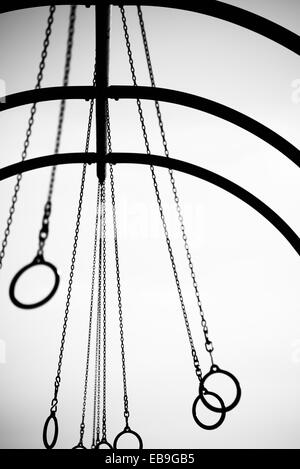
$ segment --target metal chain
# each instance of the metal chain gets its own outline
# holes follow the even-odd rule
[[[102,442],[106,441],[107,434],[106,409],[106,359],[107,361],[106,352],[106,336],[107,332],[106,309],[106,193],[105,180],[102,186],[103,195],[102,197],[103,211],[103,236],[102,240],[103,260],[102,262],[103,266],[103,382],[102,380],[103,397],[102,406],[103,404],[102,413]]]
[[[101,184],[99,183],[101,193],[100,200],[100,226],[99,249],[98,285],[97,325],[96,334],[96,348],[95,371],[94,394],[93,421],[93,431],[92,448],[96,448],[101,443],[107,443],[106,437],[107,435],[106,428],[106,194],[105,181]],[[103,319],[103,391],[102,416],[102,430],[101,441],[100,438],[101,390],[101,353],[102,323],[102,317]]]
[[[124,416],[126,424],[127,428],[130,415],[129,410],[129,405],[127,389],[126,363],[125,354],[124,329],[123,318],[123,314],[121,290],[120,269],[119,257],[118,238],[117,223],[116,204],[115,191],[114,176],[114,172],[112,164],[110,164],[110,173],[111,195],[113,222],[114,237],[115,259],[116,270],[117,290],[118,300],[119,322],[120,339],[121,353],[121,358],[123,382],[123,390],[124,412]],[[109,108],[107,102],[107,116],[106,120],[107,126],[107,135],[108,153],[112,152],[111,136],[111,132],[109,114]]]
[[[99,261],[98,284],[98,309],[97,316],[99,321],[98,330],[98,337],[96,346],[97,348],[97,410],[96,414],[97,418],[96,431],[96,444],[100,444],[100,425],[101,403],[101,390],[100,386],[101,380],[101,346],[102,324],[102,261],[103,257],[102,248],[103,219],[103,206],[101,200],[101,227],[99,245]],[[102,197],[102,191],[101,194]]]
[[[200,314],[201,318],[201,324],[205,339],[205,347],[211,358],[212,363],[213,365],[213,358],[212,353],[214,349],[208,335],[208,331],[207,322],[205,318],[195,273],[185,228],[183,216],[175,180],[174,174],[172,169],[168,169],[170,180],[175,202],[183,240],[189,267],[191,274],[194,289]],[[137,10],[141,32],[149,74],[151,86],[156,87],[155,82],[153,69],[150,54],[146,33],[146,31],[141,6],[137,5]],[[166,138],[159,102],[155,100],[155,106],[163,144],[165,156],[169,158],[169,151]]]
[[[104,260],[106,257],[106,243],[104,247],[104,237],[106,234],[106,220],[105,197],[105,181],[101,186],[101,228],[99,246],[99,279],[98,302],[98,316],[99,318],[98,341],[97,345],[98,349],[98,356],[97,379],[97,428],[96,426],[97,439],[96,443],[99,444],[100,442],[100,426],[101,404],[101,348],[102,326],[102,318],[106,313],[106,272],[104,268],[104,263],[106,269],[106,258],[104,262]],[[103,310],[103,316],[101,315]],[[102,431],[103,434],[103,428]]]
[[[101,241],[103,229],[103,214],[102,193],[101,189],[100,200],[100,226],[99,245],[98,268],[98,290],[97,313],[96,338],[95,370],[94,389],[93,417],[92,445],[92,449],[95,449],[96,445],[100,442],[100,390],[100,363],[101,341],[101,314],[102,292],[102,243]],[[98,187],[100,187],[100,183],[98,181]]]
[[[82,173],[80,190],[77,214],[73,246],[69,278],[68,287],[63,326],[57,371],[54,386],[54,396],[51,403],[51,413],[56,413],[58,401],[58,393],[61,380],[61,373],[64,350],[69,312],[71,297],[77,250],[81,217],[83,198],[85,183],[87,163],[84,163]],[[93,99],[90,103],[88,123],[85,151],[87,153],[89,149],[94,105],[95,100]],[[93,86],[96,86],[96,72],[94,69]]]
[[[98,313],[97,315],[96,336],[96,344],[95,365],[95,370],[94,387],[93,408],[93,413],[92,440],[92,444],[91,449],[95,449],[97,444],[96,439],[96,428],[97,406],[97,398],[98,382],[97,378],[98,358],[98,348],[99,326]]]
[[[191,349],[192,356],[197,377],[200,381],[202,377],[202,372],[194,344],[191,331],[185,306],[182,292],[174,256],[168,231],[159,190],[157,179],[153,165],[151,165],[150,168],[157,201],[164,232],[172,268],[175,280],[180,302],[184,320]],[[137,82],[130,42],[127,24],[124,7],[120,6],[124,33],[131,72],[134,86],[137,86]],[[137,105],[143,136],[147,154],[151,154],[143,112],[140,99],[137,99]]]
[[[48,15],[47,23],[41,56],[35,89],[39,89],[41,87],[41,83],[43,79],[43,73],[45,68],[48,49],[50,42],[50,38],[52,31],[52,26],[54,19],[54,14],[57,6],[52,5],[49,9],[49,17]],[[0,253],[0,269],[2,268],[3,260],[5,256],[5,253],[8,242],[8,238],[10,234],[10,230],[13,220],[13,216],[15,212],[18,195],[22,178],[22,174],[18,173],[10,208],[5,230]],[[37,104],[33,103],[30,110],[30,117],[28,121],[28,126],[26,132],[26,136],[21,157],[22,162],[26,159],[34,122],[34,118],[37,110]]]
[[[118,302],[119,318],[120,342],[121,346],[121,357],[122,367],[124,399],[124,415],[126,423],[126,426],[128,426],[129,412],[129,408],[127,388],[126,365],[125,354],[124,331],[123,319],[122,302],[121,292],[120,269],[119,260],[118,239],[117,228],[116,209],[115,196],[114,177],[114,173],[112,165],[110,165],[111,196],[113,216],[114,239],[115,253],[116,272],[117,286]]]
[[[39,235],[39,246],[37,256],[43,256],[44,247],[49,234],[49,222],[52,206],[52,198],[56,173],[56,166],[53,166],[51,172],[49,185],[47,199],[44,208],[44,212],[42,222],[42,226]],[[63,81],[63,85],[64,87],[68,86],[69,80],[71,62],[72,56],[74,32],[75,30],[76,12],[77,6],[73,4],[70,8],[69,22],[67,40],[64,70]],[[58,122],[54,152],[55,154],[59,153],[66,105],[66,102],[63,98],[60,103]]]
[[[86,363],[84,385],[83,400],[82,413],[82,417],[80,427],[80,444],[82,444],[84,435],[85,427],[86,404],[87,400],[88,381],[89,375],[90,355],[91,343],[92,327],[93,321],[94,299],[95,280],[96,268],[98,236],[99,217],[100,195],[100,188],[98,183],[96,205],[95,229],[94,236],[93,254],[92,267],[91,292],[90,299],[90,309],[89,318],[88,333],[87,348]]]

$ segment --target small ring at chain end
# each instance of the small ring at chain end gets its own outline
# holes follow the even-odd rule
[[[139,448],[137,449],[143,449],[143,443],[142,439],[138,433],[130,429],[130,427],[126,426],[125,429],[116,436],[113,445],[113,449],[116,450],[118,449],[117,446],[119,439],[125,434],[130,434],[134,435],[137,439],[138,440]]]
[[[46,421],[44,425],[43,432],[43,442],[46,449],[53,449],[56,444],[58,437],[59,430],[58,425],[58,423],[55,412],[51,412]],[[51,421],[53,421],[54,427],[54,433],[53,438],[51,443],[48,442],[48,428]]]
[[[194,420],[198,426],[206,430],[212,430],[216,429],[221,426],[225,419],[226,413],[226,411],[224,403],[220,396],[215,393],[209,391],[204,388],[202,388],[199,394],[195,399],[193,403],[192,409],[192,413]],[[196,410],[198,402],[201,401],[206,407],[206,401],[204,401],[203,397],[204,393],[206,396],[207,394],[213,396],[218,401],[220,405],[220,409],[218,409],[219,415],[219,419],[216,423],[209,425],[206,424],[200,421],[200,419],[198,418]]]
[[[202,400],[206,407],[211,410],[215,412],[222,412],[222,409],[216,407],[211,404],[203,397],[204,394],[203,392],[205,388],[205,381],[211,376],[215,374],[219,374],[224,375],[231,379],[236,389],[236,395],[233,401],[228,405],[224,405],[226,413],[236,407],[239,402],[241,398],[241,387],[239,382],[237,378],[231,373],[227,371],[222,369],[217,365],[213,364],[209,372],[204,376],[200,385],[200,393],[202,396]]]
[[[9,295],[12,303],[16,306],[22,309],[31,309],[39,307],[43,305],[49,301],[55,294],[58,288],[60,280],[60,277],[55,266],[49,262],[45,261],[42,254],[38,254],[31,263],[25,266],[18,271],[13,278],[10,285],[9,290]],[[31,304],[23,303],[17,299],[15,295],[15,291],[16,285],[21,276],[28,270],[37,265],[44,265],[50,269],[53,273],[55,278],[53,287],[50,293],[46,297],[39,301]]]

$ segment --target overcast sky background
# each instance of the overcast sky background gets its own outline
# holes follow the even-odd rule
[[[235,374],[240,381],[243,395],[239,406],[228,414],[220,429],[208,432],[196,426],[190,410],[198,389],[175,285],[154,195],[149,167],[122,166],[115,168],[120,240],[120,254],[129,399],[130,426],[142,436],[145,448],[299,448],[300,418],[300,353],[299,258],[287,241],[263,217],[234,197],[204,181],[181,174],[176,175],[196,272],[211,338],[214,342],[216,363]],[[51,302],[39,309],[26,311],[15,308],[7,295],[12,276],[35,256],[50,168],[24,174],[9,244],[0,275],[0,371],[1,393],[0,416],[0,448],[42,448],[42,430],[52,399],[66,295],[81,174],[80,164],[58,168],[50,233],[44,256],[57,266],[61,277],[59,290]],[[157,86],[198,94],[239,110],[271,128],[299,148],[300,95],[295,92],[300,73],[299,57],[268,39],[221,20],[182,11],[144,7],[144,16]],[[163,103],[161,107],[171,156],[198,164],[230,179],[256,195],[280,215],[296,232],[300,232],[299,201],[299,173],[297,167],[274,149],[242,129],[215,117],[190,109]],[[86,349],[97,179],[94,166],[88,172],[58,411],[60,433],[57,448],[69,448],[78,443]],[[48,11],[45,7],[0,15],[0,78],[5,84],[7,94],[34,88]],[[122,413],[122,388],[110,205],[108,211],[108,438],[112,442],[116,434],[124,428]],[[166,169],[159,169],[158,176],[193,334],[204,372],[209,369],[209,359],[204,349],[200,322],[180,234]],[[78,7],[70,85],[87,85],[91,83],[94,63],[94,8]],[[112,145],[114,151],[145,152],[134,101],[111,102]],[[24,106],[0,114],[1,167],[20,160],[30,106]],[[300,35],[300,3],[295,0],[237,0],[228,2],[267,17]],[[43,86],[61,86],[69,7],[57,7]],[[39,103],[28,159],[53,153],[59,102]],[[61,152],[84,151],[89,103],[69,101],[67,107]],[[111,14],[110,84],[132,84],[118,8],[114,7]],[[138,81],[142,85],[149,85],[135,7],[126,8]],[[49,278],[40,272],[23,280],[18,291],[23,300],[37,299],[46,292]],[[163,154],[153,103],[145,102],[144,109],[152,153]],[[0,232],[4,231],[15,179],[11,178],[0,184]],[[92,397],[89,393],[86,445],[90,446]],[[94,135],[90,150],[95,148]]]

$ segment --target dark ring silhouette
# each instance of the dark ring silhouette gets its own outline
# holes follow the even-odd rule
[[[222,408],[214,406],[208,402],[205,398],[205,392],[202,391],[205,390],[205,381],[211,376],[215,374],[223,374],[229,377],[233,381],[236,388],[236,396],[232,403],[227,406],[225,404],[225,411],[227,412],[233,409],[237,405],[240,400],[241,396],[241,389],[240,384],[236,377],[231,373],[227,371],[221,369],[216,365],[212,365],[210,370],[203,378],[200,385],[200,389],[199,393],[202,401],[207,408],[215,412],[222,412],[223,410]]]
[[[82,442],[79,442],[77,445],[72,448],[72,449],[76,450],[77,449],[87,449],[83,444]]]
[[[139,443],[139,448],[137,449],[143,449],[143,443],[142,439],[139,434],[132,430],[127,426],[126,426],[124,430],[117,435],[114,441],[113,445],[113,449],[118,449],[117,446],[117,444],[120,438],[125,434],[130,434],[134,435],[137,439]]]
[[[202,388],[199,394],[194,401],[192,408],[192,414],[195,421],[200,427],[206,430],[212,430],[218,428],[224,421],[226,414],[225,405],[223,401],[219,395],[213,392],[208,391],[204,388]],[[206,401],[203,401],[203,394],[212,396],[217,399],[220,404],[220,407],[218,408],[219,420],[214,424],[209,425],[205,424],[199,420],[199,419],[196,412],[196,408],[199,401],[200,401],[207,407]]]
[[[46,449],[53,449],[57,441],[59,429],[58,428],[58,422],[56,416],[54,412],[51,412],[44,425],[43,432],[43,442]],[[54,425],[54,433],[53,438],[51,443],[49,445],[48,438],[48,434],[47,436],[48,431],[48,427],[51,421],[53,421]]]
[[[44,260],[43,256],[36,256],[33,261],[29,264],[25,266],[14,276],[10,285],[9,291],[9,295],[11,300],[14,305],[20,308],[25,309],[31,309],[36,308],[43,305],[49,301],[53,297],[57,290],[59,285],[60,279],[56,267],[51,263]],[[23,274],[31,268],[37,265],[43,265],[50,268],[54,274],[55,278],[55,282],[53,287],[50,293],[43,299],[35,303],[27,304],[23,303],[16,298],[15,293],[15,288],[18,281]]]
[[[96,445],[95,449],[101,449],[100,447],[105,445],[109,448],[103,448],[105,449],[109,449],[113,450],[113,446],[105,439],[103,439]]]

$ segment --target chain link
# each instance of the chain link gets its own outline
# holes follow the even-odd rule
[[[54,384],[54,396],[51,405],[51,412],[54,413],[57,411],[58,398],[58,393],[61,381],[61,373],[65,342],[66,338],[67,327],[69,312],[72,290],[76,258],[79,234],[80,225],[85,184],[87,163],[84,163],[82,173],[80,191],[79,198],[76,221],[74,238],[70,270],[68,286],[67,295],[63,325],[60,348],[58,361],[57,372]],[[85,152],[88,152],[89,148],[91,133],[94,104],[94,98],[90,103],[88,124],[85,148]],[[93,86],[96,86],[96,71],[94,69]]]
[[[80,428],[80,443],[82,443],[84,435],[85,425],[86,406],[87,400],[88,381],[89,373],[90,357],[91,341],[92,327],[93,321],[94,299],[95,280],[96,268],[98,236],[99,217],[100,195],[100,189],[99,184],[97,189],[96,210],[95,224],[94,241],[93,250],[92,273],[91,285],[90,306],[88,333],[87,349],[85,374],[84,385],[83,401],[82,412],[82,418]]]
[[[99,244],[99,257],[98,280],[98,304],[97,308],[98,328],[98,337],[96,346],[97,348],[97,423],[96,430],[97,438],[96,443],[98,444],[100,441],[100,423],[101,401],[101,391],[100,387],[101,377],[101,351],[102,317],[102,261],[103,257],[102,248],[103,219],[102,187],[101,190],[101,224]]]
[[[205,318],[202,304],[193,264],[185,228],[179,197],[174,174],[172,169],[168,169],[173,194],[181,230],[183,240],[194,289],[200,314],[201,318],[201,324],[205,339],[205,345],[206,349],[210,355],[212,363],[213,365],[213,358],[212,353],[214,349],[208,335],[208,330],[207,323]],[[156,87],[155,82],[153,69],[150,54],[144,21],[141,7],[138,4],[137,9],[141,32],[145,53],[151,86]],[[165,155],[168,159],[169,155],[169,151],[164,128],[159,102],[155,100],[155,106]]]
[[[202,373],[196,351],[193,340],[191,331],[185,306],[182,292],[174,256],[169,235],[159,190],[157,179],[153,165],[151,165],[150,168],[157,201],[159,210],[164,232],[168,250],[176,285],[186,328],[192,354],[196,375],[200,381],[202,377]],[[120,6],[123,27],[127,50],[131,72],[133,85],[137,87],[137,80],[134,65],[126,18],[124,7]],[[147,154],[151,154],[143,112],[140,99],[137,99],[137,105],[143,136]]]
[[[92,448],[95,448],[100,441],[100,375],[101,333],[101,315],[102,293],[102,243],[101,241],[103,229],[103,215],[102,192],[102,187],[100,193],[100,225],[98,266],[98,290],[97,313],[96,340],[95,368],[94,391],[93,419]],[[98,187],[100,187],[100,184],[98,180]]]
[[[106,443],[107,430],[106,421],[106,193],[105,180],[101,185],[99,181],[99,187],[101,187],[100,206],[100,226],[99,249],[98,285],[97,325],[96,334],[96,347],[95,370],[94,395],[93,426],[93,431],[92,448],[96,448],[101,442]],[[100,438],[100,425],[101,403],[101,338],[103,337],[103,369],[102,385],[103,391],[102,414],[102,430],[101,441]],[[102,335],[102,319],[103,321],[103,336]]]
[[[47,23],[41,56],[35,89],[40,89],[43,78],[43,73],[45,68],[48,49],[50,43],[50,39],[56,6],[52,5],[49,9],[49,15],[47,21]],[[13,190],[13,194],[10,208],[5,230],[0,253],[0,270],[2,267],[3,261],[10,233],[10,229],[13,221],[13,216],[15,212],[18,195],[22,178],[22,174],[17,174],[16,183]],[[28,121],[28,126],[26,131],[26,135],[21,156],[21,160],[24,161],[27,156],[27,151],[30,144],[30,138],[32,134],[32,130],[37,107],[36,103],[31,105],[30,113],[30,117]]]
[[[107,312],[106,303],[106,193],[105,180],[102,186],[103,196],[102,194],[103,216],[103,236],[102,240],[103,258],[102,262],[103,266],[103,380],[102,384],[103,392],[103,400],[102,423],[102,441],[106,441],[107,431],[107,426],[106,417],[107,413],[106,408],[106,365],[107,361],[106,350],[106,344],[107,324],[106,317],[107,319],[106,310]]]
[[[110,173],[111,195],[113,222],[114,239],[115,257],[116,270],[117,290],[118,300],[119,322],[120,339],[121,353],[121,358],[123,382],[123,391],[124,411],[124,415],[127,428],[128,427],[129,415],[130,417],[129,409],[129,405],[127,389],[126,363],[125,354],[124,328],[123,319],[123,314],[121,290],[120,270],[119,257],[118,238],[117,223],[116,202],[115,193],[114,172],[112,164],[110,164]],[[111,133],[108,102],[106,105],[107,113],[106,123],[107,125],[107,133],[108,153],[112,153],[111,137]]]
[[[42,226],[39,235],[39,241],[38,256],[43,256],[44,247],[49,233],[49,224],[52,206],[52,198],[54,187],[56,172],[56,166],[53,166],[51,172],[49,185],[47,199],[44,208],[44,212],[42,222]],[[75,26],[77,5],[71,5],[70,10],[66,52],[63,81],[63,87],[68,87],[71,64]],[[55,145],[54,153],[59,154],[65,112],[66,102],[63,98],[60,103],[58,122]]]
[[[114,177],[114,173],[112,165],[110,165],[110,173],[111,195],[113,218],[114,239],[115,255],[116,270],[117,288],[118,301],[119,319],[120,341],[121,349],[121,359],[122,367],[124,399],[124,414],[126,425],[128,425],[129,413],[129,406],[127,388],[126,366],[125,353],[124,332],[123,317],[122,302],[121,291],[120,268],[119,260],[118,237],[117,228],[116,207],[115,194]]]

